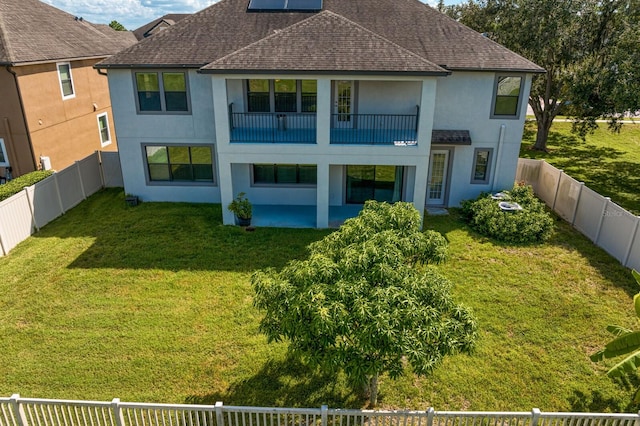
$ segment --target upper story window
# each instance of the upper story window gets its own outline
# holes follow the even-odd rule
[[[520,115],[521,95],[523,88],[523,84],[524,80],[522,76],[516,76],[498,75],[495,82],[493,103],[492,108],[492,118],[512,118],[517,119]]]
[[[316,112],[317,92],[317,80],[302,80],[280,79],[271,80],[265,79],[249,79],[247,82],[247,112]]]
[[[71,68],[70,63],[58,63],[57,67],[59,79],[63,100],[69,99],[75,97],[74,87],[73,82]]]
[[[135,78],[138,106],[138,111],[143,113],[147,112],[156,113],[189,113],[189,105],[186,72],[139,72],[135,73]]]
[[[110,132],[107,113],[104,113],[97,116],[98,126],[99,131],[100,135],[101,145],[103,147],[108,145],[111,143]]]

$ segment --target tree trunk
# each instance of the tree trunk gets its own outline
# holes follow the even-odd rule
[[[373,375],[369,380],[369,404],[371,408],[375,407],[377,405],[378,389],[378,374]]]
[[[539,120],[537,122],[537,132],[535,144],[533,145],[532,149],[547,152],[547,141],[549,133],[553,120],[547,116],[545,119]]]

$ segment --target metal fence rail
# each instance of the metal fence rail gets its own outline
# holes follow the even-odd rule
[[[8,398],[0,398],[0,426],[639,426],[640,414],[582,413],[543,413],[534,408],[531,412],[461,412],[435,411],[432,407],[424,411],[384,411],[329,409],[326,405],[319,408],[280,408],[225,406],[219,401],[215,406],[163,404],[123,403],[117,398],[110,402],[34,399],[25,399],[16,394]]]
[[[332,114],[331,143],[336,144],[388,145],[392,145],[400,143],[415,145],[417,142],[417,131],[418,115],[380,114]]]

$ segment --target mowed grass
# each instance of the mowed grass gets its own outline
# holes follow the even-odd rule
[[[625,124],[619,133],[609,131],[606,123],[600,123],[600,128],[593,134],[587,135],[585,142],[578,136],[571,133],[571,123],[557,122],[553,123],[548,141],[548,153],[530,150],[535,140],[536,128],[534,122],[527,122],[520,157],[542,159],[559,168],[572,177],[583,182],[589,187],[635,214],[640,214],[640,124]]]
[[[268,344],[257,328],[261,315],[253,307],[249,275],[258,268],[283,266],[288,260],[305,257],[305,246],[331,231],[259,228],[254,232],[221,225],[220,205],[149,203],[126,208],[121,190],[106,190],[90,198],[0,259],[0,396],[18,393],[26,397],[137,401],[176,403],[214,403],[219,400],[229,405],[362,407],[367,403],[359,389],[349,386],[343,375],[334,376],[311,370],[287,357],[285,344]],[[629,410],[633,383],[612,381],[604,375],[605,367],[591,363],[588,356],[609,340],[604,327],[611,323],[636,327],[631,301],[636,289],[629,271],[560,221],[551,241],[539,246],[515,246],[499,244],[473,233],[454,212],[450,217],[427,217],[426,226],[443,233],[450,243],[451,260],[437,268],[453,281],[455,298],[475,309],[481,335],[475,354],[452,356],[429,377],[419,378],[410,373],[396,380],[382,376],[380,400],[382,408],[497,410]]]

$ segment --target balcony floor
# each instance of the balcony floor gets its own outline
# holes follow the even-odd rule
[[[316,206],[269,205],[253,205],[253,212],[252,225],[258,227],[271,227],[316,228]],[[361,205],[345,205],[341,206],[332,206],[329,210],[329,228],[338,228],[346,219],[357,216],[363,206]]]
[[[415,146],[417,142],[417,132],[414,130],[392,129],[334,129],[330,133],[331,144],[342,145],[354,145]],[[258,143],[262,144],[269,143],[316,144],[316,129],[288,129],[284,130],[252,128],[234,128],[231,132],[231,143]]]

